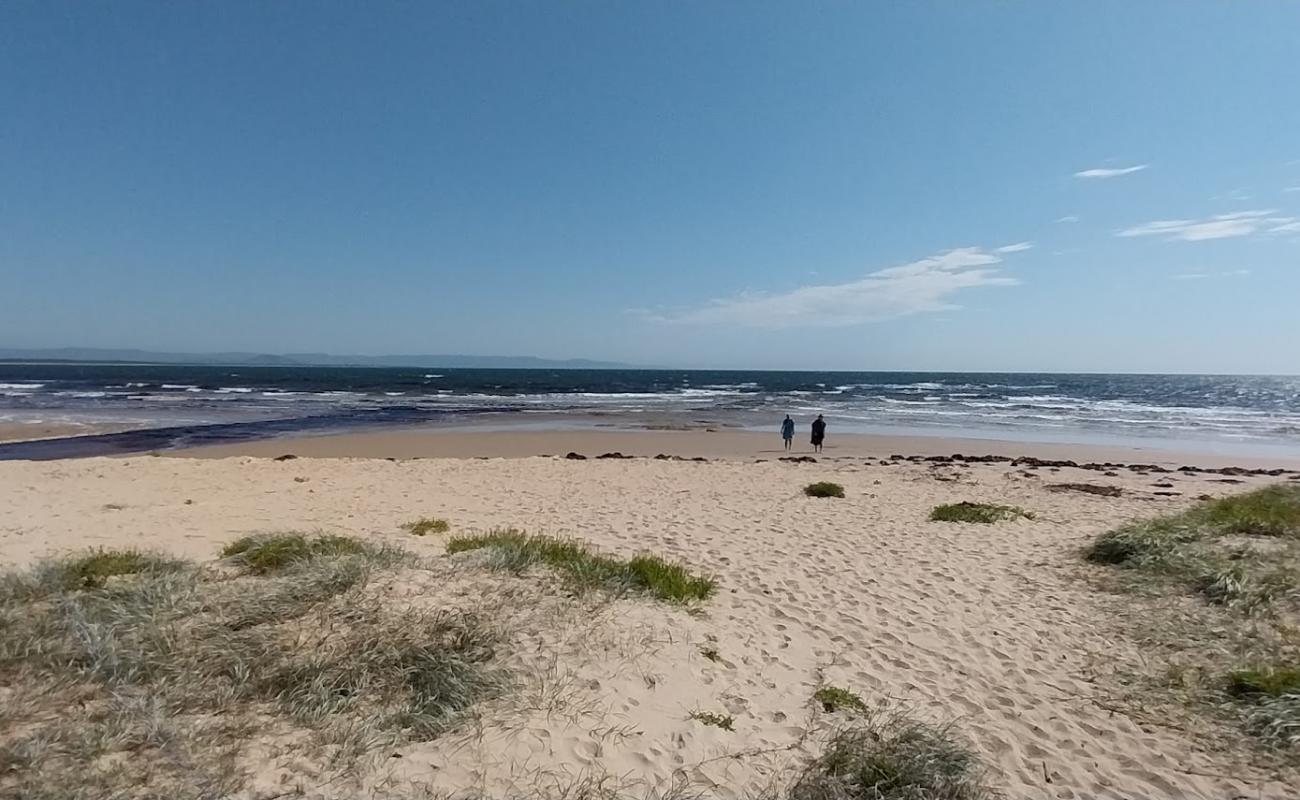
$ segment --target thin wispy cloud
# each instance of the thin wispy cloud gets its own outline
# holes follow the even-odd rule
[[[1201,241],[1264,234],[1281,234],[1298,230],[1295,217],[1277,216],[1277,209],[1244,211],[1217,215],[1205,219],[1193,220],[1186,219],[1153,221],[1119,231],[1116,235],[1121,237],[1160,236],[1172,241]]]
[[[1250,270],[1246,269],[1238,269],[1234,270],[1217,272],[1200,272],[1176,274],[1172,277],[1177,280],[1200,280],[1214,278],[1237,277],[1245,276],[1250,274]]]
[[[971,247],[951,250],[909,263],[873,272],[859,280],[839,284],[806,286],[780,293],[747,293],[713,300],[700,307],[670,312],[652,312],[647,315],[660,322],[701,325],[720,325],[765,328],[815,327],[839,327],[879,321],[921,313],[953,310],[961,307],[952,302],[953,296],[965,290],[979,287],[1017,285],[1019,280],[1005,275],[996,265],[1003,259],[993,253]]]
[[[1089,179],[1110,178],[1131,174],[1148,168],[1149,164],[1141,164],[1128,167],[1118,168],[1095,168],[1083,170],[1073,174],[1075,178]]]
[[[1026,241],[1007,245],[996,248],[995,252],[1000,253],[1012,253],[1026,251],[1033,248],[1033,243]]]
[[[1077,223],[1080,221],[1080,217],[1075,215],[1066,215],[1056,219],[1054,222],[1068,224],[1073,223]]]
[[[1291,193],[1300,192],[1300,186],[1290,186],[1282,189],[1283,193]]]

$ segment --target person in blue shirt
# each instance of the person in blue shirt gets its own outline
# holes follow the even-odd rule
[[[789,415],[786,415],[781,427],[781,432],[784,443],[785,450],[790,451],[795,430],[795,424]]]

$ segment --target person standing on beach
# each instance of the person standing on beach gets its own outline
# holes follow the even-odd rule
[[[784,443],[784,449],[787,451],[791,450],[795,429],[795,423],[789,415],[786,415],[781,427],[781,432]]]
[[[814,447],[815,452],[820,453],[822,450],[825,434],[826,426],[823,416],[819,414],[812,424],[811,431],[811,442]]]

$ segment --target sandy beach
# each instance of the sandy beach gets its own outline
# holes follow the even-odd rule
[[[487,430],[427,427],[314,436],[299,436],[201,447],[166,453],[185,457],[224,458],[235,456],[275,457],[287,454],[315,458],[513,458],[560,455],[572,452],[591,457],[612,453],[641,457],[660,455],[740,461],[816,455],[802,430],[788,453],[775,433],[710,429],[683,431],[596,430]],[[1041,459],[1219,467],[1231,465],[1254,468],[1300,468],[1300,452],[1280,448],[1276,455],[1213,453],[1189,444],[1183,448],[1166,440],[1143,445],[1090,445],[931,436],[831,434],[819,459],[832,460],[844,458],[886,458],[897,453],[909,456],[970,455],[1029,456]]]
[[[0,463],[0,559],[12,566],[87,547],[138,546],[210,562],[224,544],[250,533],[292,530],[339,533],[403,547],[431,559],[426,577],[383,588],[391,600],[468,604],[507,588],[516,600],[500,605],[516,644],[507,662],[520,681],[514,694],[480,708],[472,721],[430,742],[407,745],[363,773],[357,795],[405,788],[521,797],[586,778],[613,776],[635,796],[685,787],[719,798],[748,798],[787,779],[840,723],[809,700],[819,685],[848,686],[873,706],[904,707],[925,718],[952,724],[990,766],[990,783],[1008,798],[1293,798],[1296,775],[1257,769],[1244,751],[1213,748],[1213,732],[1166,727],[1111,701],[1113,674],[1142,664],[1143,651],[1114,624],[1115,597],[1097,591],[1078,550],[1098,534],[1123,522],[1186,508],[1197,496],[1241,491],[1282,477],[1013,466],[1006,463],[890,463],[854,457],[845,436],[826,454],[847,460],[796,464],[776,462],[769,442],[742,460],[700,462],[522,457],[537,449],[718,455],[750,434],[697,435],[575,434],[563,440],[474,434],[476,451],[520,458],[395,460],[344,457],[273,460],[207,449],[200,458],[138,458]],[[697,612],[627,598],[593,605],[564,598],[542,576],[504,577],[444,551],[445,534],[413,537],[398,526],[423,515],[447,518],[453,534],[507,527],[578,538],[615,555],[655,552],[717,577],[721,589]],[[262,798],[304,780],[301,764],[281,751],[252,747],[240,757]],[[932,506],[962,500],[1017,504],[1036,518],[987,526],[926,521]],[[251,453],[325,456],[347,436],[240,445]],[[368,454],[430,453],[430,443],[375,434]],[[843,500],[807,499],[800,488],[815,480],[834,480],[847,489]],[[689,717],[700,708],[733,716],[733,732],[704,726]],[[1046,487],[1064,482],[1117,486],[1117,498]],[[442,434],[437,446],[451,448],[457,438]]]

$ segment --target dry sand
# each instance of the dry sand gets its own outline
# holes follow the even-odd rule
[[[1200,493],[1224,494],[1268,481],[1222,484],[1222,475],[1135,475],[1113,477],[1075,469],[1021,471],[1005,464],[868,466],[859,461],[815,464],[554,459],[441,460],[112,458],[44,463],[0,463],[0,561],[23,564],[43,555],[87,547],[134,545],[210,560],[221,546],[240,535],[258,531],[320,530],[383,540],[441,558],[444,536],[411,537],[398,524],[423,515],[446,517],[457,532],[506,526],[581,538],[622,556],[647,550],[684,560],[719,577],[721,592],[697,616],[653,602],[625,600],[564,613],[559,598],[516,610],[513,664],[522,673],[516,698],[490,705],[476,721],[439,741],[405,747],[366,776],[368,786],[485,789],[498,795],[611,774],[626,784],[662,790],[682,780],[719,798],[740,798],[782,781],[837,723],[809,701],[822,682],[858,691],[869,702],[902,705],[934,720],[951,720],[991,765],[993,783],[1010,798],[1295,798],[1293,776],[1268,777],[1249,767],[1241,753],[1206,751],[1205,740],[1174,728],[1158,727],[1109,703],[1105,672],[1142,661],[1135,643],[1121,638],[1107,608],[1116,599],[1098,592],[1078,548],[1115,523],[1183,508]],[[960,500],[1019,504],[1039,516],[994,526],[933,523],[925,517],[938,504]],[[1046,490],[1046,482],[1097,482],[1126,490],[1119,498]],[[845,500],[809,500],[799,490],[810,481],[830,479],[846,485]],[[735,717],[735,732],[709,728],[687,718],[694,709],[729,713]],[[256,765],[261,781],[274,786],[290,769],[270,756]],[[393,591],[437,594],[457,582],[433,579]],[[467,563],[454,591],[470,597],[480,590]],[[701,646],[716,647],[717,663],[701,656]]]
[[[221,458],[246,455],[268,457],[290,454],[316,458],[510,458],[577,453],[593,456],[611,452],[650,457],[663,453],[684,457],[738,460],[773,459],[789,455],[815,455],[805,436],[799,435],[790,453],[785,451],[777,434],[735,430],[659,431],[613,430],[484,430],[427,427],[419,428],[294,437],[192,448],[174,454],[190,457]],[[1203,466],[1286,467],[1300,470],[1300,452],[1291,451],[1268,456],[1215,455],[1156,444],[1148,446],[1112,446],[1036,443],[952,437],[834,434],[829,437],[822,459],[884,457],[894,454],[921,455],[978,455],[1031,456],[1043,459]]]

